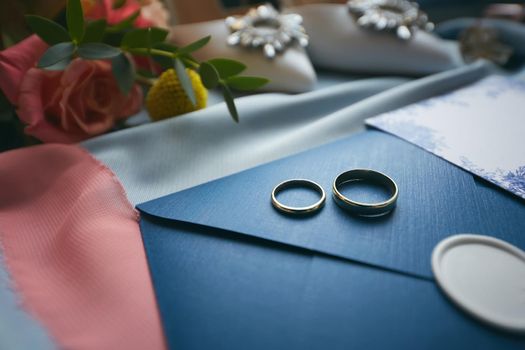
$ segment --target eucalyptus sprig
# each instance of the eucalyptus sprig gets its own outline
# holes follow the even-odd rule
[[[29,27],[50,46],[40,59],[37,67],[48,70],[63,70],[77,57],[87,60],[111,60],[113,73],[120,89],[124,94],[128,94],[136,80],[141,78],[140,72],[136,71],[127,54],[150,57],[160,64],[165,69],[174,68],[184,91],[192,104],[196,105],[196,96],[186,69],[192,69],[200,75],[203,85],[209,89],[221,88],[228,109],[233,119],[238,122],[239,118],[231,90],[252,91],[264,86],[269,81],[264,78],[238,75],[246,69],[245,65],[234,60],[218,58],[203,62],[197,61],[191,54],[210,42],[210,35],[181,48],[167,42],[168,31],[157,27],[141,28],[133,28],[134,21],[140,14],[139,10],[122,21],[111,26],[103,19],[92,21],[85,21],[80,0],[68,0],[66,10],[67,29],[58,23],[43,17],[31,15],[25,16]]]

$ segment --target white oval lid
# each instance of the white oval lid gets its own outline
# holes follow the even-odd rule
[[[432,254],[432,269],[438,284],[449,298],[453,300],[458,306],[478,319],[492,325],[509,331],[520,332],[525,332],[525,252],[506,242],[492,237],[470,234],[460,234],[446,238],[435,247]]]

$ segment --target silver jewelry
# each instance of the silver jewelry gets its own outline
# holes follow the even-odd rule
[[[305,179],[292,179],[283,182],[277,185],[273,190],[271,196],[271,200],[274,207],[278,210],[284,213],[289,214],[311,214],[321,209],[325,203],[326,195],[322,187],[318,184],[312,181]],[[303,207],[294,207],[286,205],[278,201],[276,197],[278,193],[290,187],[307,187],[315,190],[320,195],[320,199],[315,203],[311,205]]]
[[[415,30],[420,29],[431,32],[434,28],[434,24],[428,20],[427,14],[420,10],[417,3],[406,0],[348,0],[347,5],[350,12],[357,21],[358,26],[368,28],[372,28],[379,31],[388,31],[395,32],[400,39],[407,40],[413,37]]]
[[[226,18],[225,22],[231,32],[227,39],[227,43],[233,46],[238,45],[255,48],[262,47],[265,56],[270,59],[275,57],[277,53],[284,50],[295,40],[303,47],[307,47],[309,39],[302,24],[302,17],[297,14],[280,14],[271,4],[266,4],[250,9],[246,15],[242,16],[231,16]]]
[[[398,188],[396,183],[388,176],[380,172],[367,169],[354,169],[340,174],[334,181],[332,188],[334,200],[340,207],[353,213],[360,216],[381,216],[390,212],[395,208],[398,196]],[[391,192],[391,196],[386,201],[375,203],[364,203],[353,200],[343,195],[340,190],[341,185],[355,181],[368,181],[386,187]]]

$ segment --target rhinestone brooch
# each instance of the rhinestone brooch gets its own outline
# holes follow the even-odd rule
[[[404,40],[408,40],[412,38],[416,30],[420,29],[431,32],[434,28],[434,24],[428,20],[428,16],[424,12],[420,10],[417,3],[405,0],[348,0],[347,7],[359,26],[374,29],[378,31],[387,31],[396,33],[397,37]]]
[[[298,42],[301,47],[307,47],[309,39],[302,24],[303,18],[297,14],[280,14],[271,4],[265,4],[249,10],[247,14],[243,16],[231,16],[226,18],[225,22],[231,33],[226,40],[228,44],[234,46],[238,45],[248,48],[257,48],[262,47],[264,55],[269,59],[273,59],[277,53],[284,51],[294,40]]]

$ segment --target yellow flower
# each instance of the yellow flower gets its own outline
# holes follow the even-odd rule
[[[160,120],[201,109],[206,107],[207,97],[207,91],[202,83],[199,75],[194,71],[190,69],[186,70],[190,78],[196,97],[196,106],[193,105],[185,93],[181,85],[177,75],[174,69],[168,69],[163,73],[150,89],[146,99],[146,106],[150,116],[155,121]]]

